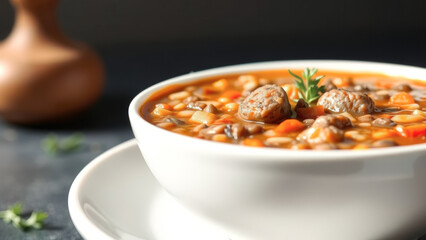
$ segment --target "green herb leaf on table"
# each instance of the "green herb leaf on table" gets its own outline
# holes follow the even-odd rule
[[[21,213],[22,209],[22,205],[21,203],[17,203],[9,207],[8,210],[4,210],[6,211],[0,211],[0,219],[3,219],[4,222],[9,223],[10,223],[15,227],[24,231],[26,231],[32,229],[40,229],[43,227],[44,221],[48,216],[48,214],[44,212],[32,212],[31,216],[27,219],[22,218]]]
[[[325,86],[317,86],[320,81],[324,76],[324,75],[316,77],[317,78],[312,79],[317,72],[319,70],[315,68],[309,69],[311,68],[306,68],[302,73],[302,77],[299,76],[295,74],[290,70],[288,70],[291,75],[296,78],[295,81],[295,85],[299,90],[299,98],[305,100],[309,105],[320,97],[320,93],[324,93],[325,91]]]
[[[78,149],[82,144],[84,140],[84,136],[80,133],[76,133],[68,137],[60,140],[56,134],[50,134],[46,136],[47,137],[42,140],[42,148],[48,153],[52,155],[55,155],[59,153],[68,153]]]

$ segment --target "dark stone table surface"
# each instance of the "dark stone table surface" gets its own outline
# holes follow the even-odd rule
[[[24,232],[0,221],[0,239],[82,239],[74,227],[69,216],[67,202],[68,192],[72,182],[81,169],[95,157],[110,148],[133,137],[127,117],[127,107],[132,97],[148,86],[171,77],[194,71],[226,65],[260,61],[302,59],[341,59],[391,62],[426,67],[426,45],[421,41],[402,39],[392,41],[384,40],[348,45],[341,43],[335,44],[302,42],[290,44],[276,40],[263,40],[262,44],[256,41],[247,42],[243,40],[234,42],[218,41],[191,43],[177,43],[172,46],[165,44],[155,44],[148,46],[103,47],[98,50],[104,61],[107,73],[107,81],[102,98],[91,109],[79,116],[64,123],[46,126],[30,127],[15,125],[0,121],[0,211],[18,201],[24,204],[24,211],[37,210],[47,211],[49,215],[44,230]],[[50,133],[54,133],[61,137],[66,137],[77,131],[85,135],[84,145],[76,152],[54,156],[47,155],[41,148],[41,141]]]

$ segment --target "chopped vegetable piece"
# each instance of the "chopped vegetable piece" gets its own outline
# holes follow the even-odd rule
[[[163,103],[158,104],[154,105],[157,107],[155,108],[160,108],[165,109],[171,111],[173,109],[169,104]]]
[[[352,79],[350,78],[334,78],[333,80],[332,78],[332,82],[336,87],[341,88],[347,87],[353,85]]]
[[[390,98],[390,102],[393,104],[398,105],[412,104],[416,102],[415,101],[413,97],[408,93],[404,92],[401,92],[394,95]]]
[[[369,149],[369,146],[365,144],[358,144],[352,149],[355,150],[365,150]]]
[[[314,107],[302,108],[298,108],[296,109],[297,115],[298,118],[303,120],[304,119],[314,119],[320,116],[325,115],[325,112],[323,106],[312,106]]]
[[[418,125],[402,126],[400,125],[396,127],[396,129],[400,134],[401,136],[406,137],[416,138],[419,137],[426,137],[426,124],[416,124]]]
[[[228,80],[224,79],[219,79],[221,80],[218,80],[214,82],[213,82],[212,86],[217,89],[221,91],[223,91],[227,88],[229,87],[229,83]]]
[[[201,111],[197,111],[195,112],[194,113],[189,120],[192,122],[196,123],[200,123],[209,124],[216,120],[217,118],[218,117],[214,114],[207,112]]]
[[[395,130],[391,129],[385,129],[387,130],[373,131],[371,136],[372,138],[377,140],[382,139],[390,138],[400,135]]]
[[[275,132],[280,133],[278,134],[283,134],[287,133],[296,132],[300,131],[306,128],[306,125],[303,123],[295,119],[287,119],[282,122],[275,128]]]
[[[244,139],[242,142],[243,145],[253,147],[265,147],[264,143],[261,140],[257,139]]]
[[[242,93],[236,90],[228,90],[224,92],[221,96],[221,98],[228,98],[232,100],[239,98],[242,94],[240,94]]]
[[[152,113],[154,116],[161,117],[167,116],[173,113],[172,112],[172,111],[167,110],[167,109],[156,107]]]
[[[300,91],[299,90],[295,85],[291,84],[286,84],[282,86],[282,87],[287,94],[288,98],[293,102],[298,102],[299,98]]]

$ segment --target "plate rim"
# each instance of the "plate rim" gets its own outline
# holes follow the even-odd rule
[[[114,238],[107,234],[103,231],[88,218],[83,209],[79,201],[80,195],[79,191],[90,173],[98,166],[109,159],[113,155],[117,154],[119,152],[124,151],[132,147],[137,146],[137,140],[134,138],[123,142],[113,147],[102,153],[96,157],[85,166],[78,174],[72,183],[69,191],[68,198],[68,209],[72,222],[81,236],[85,239],[94,239],[115,240]]]

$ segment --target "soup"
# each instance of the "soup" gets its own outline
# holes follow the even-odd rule
[[[426,143],[426,82],[378,74],[318,71],[315,68],[295,71],[277,71],[259,72],[237,75],[230,75],[206,79],[189,84],[171,86],[155,93],[140,107],[140,114],[144,119],[159,127],[176,133],[207,140],[256,147],[268,147],[300,150],[305,149],[323,150],[340,149],[361,150],[365,149]]]

